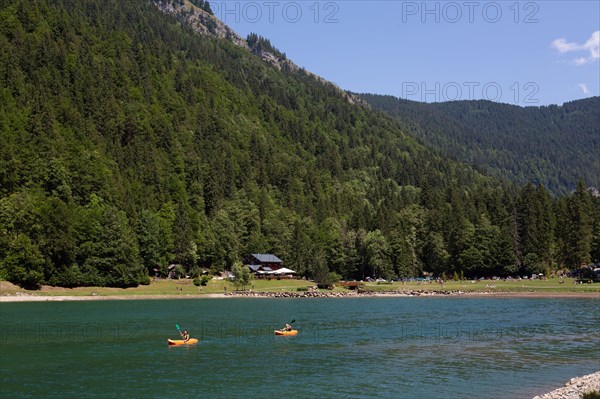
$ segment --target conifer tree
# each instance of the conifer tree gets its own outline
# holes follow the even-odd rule
[[[584,180],[580,178],[575,191],[566,201],[566,206],[563,220],[561,221],[564,225],[562,240],[564,241],[562,257],[566,266],[572,268],[577,268],[583,265],[590,263],[591,259],[590,253],[592,248],[592,244],[593,232],[592,227],[591,198],[585,187]]]

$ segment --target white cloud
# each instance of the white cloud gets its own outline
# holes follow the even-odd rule
[[[561,53],[578,50],[579,46],[575,43],[569,43],[563,38],[556,40],[552,42],[552,46],[554,47]]]
[[[578,85],[581,89],[584,95],[585,94],[589,94],[590,92],[590,91],[586,83],[579,83]]]
[[[572,61],[575,65],[583,65],[594,61],[600,59],[600,31],[594,31],[591,36],[584,44],[580,44],[573,42],[567,42],[567,39],[562,38],[554,40],[551,45],[560,53],[583,51],[589,51],[589,57],[580,56]]]

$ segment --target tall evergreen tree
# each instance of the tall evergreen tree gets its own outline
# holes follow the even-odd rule
[[[163,261],[161,258],[160,237],[161,236],[160,221],[159,216],[149,210],[143,210],[141,216],[137,233],[141,260],[143,264],[147,269],[149,275],[154,275],[160,272],[164,274],[165,273]]]
[[[535,273],[540,272],[551,266],[554,224],[551,205],[548,194],[543,186],[534,187],[532,184],[528,184],[522,189],[517,206],[517,218],[521,259],[521,267],[528,273]]]
[[[583,265],[590,263],[591,259],[590,253],[592,248],[593,231],[592,226],[592,212],[590,195],[587,191],[583,179],[579,179],[576,190],[566,201],[562,223],[564,223],[562,238],[564,242],[562,258],[566,266],[570,268],[577,268]]]
[[[590,253],[592,262],[596,263],[600,262],[600,194],[596,191],[592,198],[592,214],[591,214],[593,222],[592,230],[592,234],[591,251]]]

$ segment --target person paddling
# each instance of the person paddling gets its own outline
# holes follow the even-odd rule
[[[181,333],[180,334],[184,341],[185,342],[189,341],[190,337],[190,336],[187,330],[185,330]]]
[[[281,330],[286,331],[291,331],[292,329],[291,325],[286,323],[285,327]]]

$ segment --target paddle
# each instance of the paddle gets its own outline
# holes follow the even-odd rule
[[[177,328],[181,337],[183,338],[183,335],[178,324],[176,324],[176,328]]]

